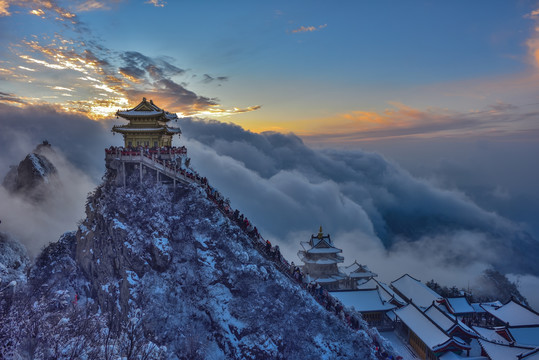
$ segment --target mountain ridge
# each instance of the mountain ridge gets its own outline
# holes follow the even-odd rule
[[[146,179],[142,184],[138,178],[130,178],[126,187],[112,186],[109,172],[104,181],[88,198],[85,217],[76,232],[65,233],[59,241],[48,246],[37,259],[26,288],[15,294],[16,298],[28,296],[33,300],[33,306],[20,306],[10,309],[9,317],[15,325],[14,317],[27,319],[17,327],[29,329],[39,323],[35,342],[25,339],[13,343],[9,351],[30,358],[47,358],[51,353],[62,358],[67,350],[75,351],[78,356],[102,356],[104,351],[118,356],[128,354],[131,343],[132,358],[210,359],[233,358],[305,358],[314,354],[323,358],[375,358],[371,338],[364,330],[354,331],[317,303],[311,295],[278,270],[270,260],[263,257],[242,230],[221,213],[198,184],[180,185],[174,190]],[[74,331],[75,337],[65,332],[83,322],[90,331]],[[1,337],[14,337],[13,326]],[[109,348],[102,346],[108,342],[117,344]]]

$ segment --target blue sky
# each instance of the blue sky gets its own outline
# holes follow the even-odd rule
[[[269,130],[312,132],[300,120],[329,123],[340,115],[356,111],[382,112],[398,103],[419,110],[433,107],[463,112],[481,110],[499,102],[525,106],[537,96],[537,87],[520,83],[536,73],[536,65],[527,42],[536,37],[535,2],[479,1],[440,2],[436,1],[344,1],[337,4],[328,1],[266,2],[239,1],[235,2],[206,1],[164,2],[124,1],[103,2],[91,0],[74,2],[30,1],[4,1],[5,16],[1,17],[3,68],[15,68],[15,74],[37,76],[17,67],[21,66],[41,71],[43,67],[19,57],[29,47],[22,42],[34,40],[43,46],[49,45],[54,33],[65,41],[85,42],[75,50],[80,54],[86,50],[118,67],[122,65],[121,52],[135,51],[155,59],[161,58],[186,72],[169,76],[172,80],[198,95],[211,98],[223,109],[242,108],[261,105],[261,109],[238,116],[233,110],[213,114],[256,131]],[[29,89],[26,79],[18,80],[9,73],[2,81],[2,91],[20,97],[32,93],[31,103],[45,102],[51,91],[34,85]],[[60,69],[42,74],[44,83],[62,83],[64,88],[77,87],[70,95],[82,99],[96,95],[84,91],[84,86]],[[161,103],[173,111],[182,112],[182,106],[164,98]],[[57,7],[74,15],[70,18],[58,17]],[[224,81],[204,81],[204,73]],[[116,100],[108,112],[125,104]],[[508,83],[519,83],[516,89],[507,90]],[[41,17],[31,14],[31,10],[44,12]],[[34,55],[45,57],[42,51],[34,49]],[[135,96],[127,96],[131,104]]]

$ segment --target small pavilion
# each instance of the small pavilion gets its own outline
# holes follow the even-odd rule
[[[344,258],[339,254],[343,251],[335,247],[331,239],[329,234],[325,235],[321,226],[318,235],[311,235],[311,239],[307,242],[301,242],[303,249],[298,252],[298,257],[304,262],[303,271],[306,274],[313,280],[317,282],[328,290],[335,290],[339,289],[339,282],[347,276],[339,271],[338,264],[343,262]]]
[[[132,109],[117,111],[116,116],[129,121],[127,125],[113,126],[112,131],[123,135],[124,139],[124,147],[128,148],[141,146],[146,147],[172,147],[172,135],[181,134],[181,129],[168,126],[169,121],[178,119],[177,115],[166,111],[154,104],[152,100],[147,101],[144,97],[141,102]]]

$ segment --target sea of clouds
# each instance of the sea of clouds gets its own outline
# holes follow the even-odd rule
[[[296,254],[301,241],[306,241],[322,226],[331,236],[336,246],[342,248],[346,266],[355,260],[367,265],[385,281],[391,281],[406,273],[425,281],[435,279],[442,284],[471,287],[483,270],[492,266],[521,281],[523,294],[538,308],[539,294],[534,293],[539,287],[539,264],[535,261],[539,253],[539,242],[526,232],[524,226],[479,206],[462,192],[444,188],[428,180],[416,177],[393,161],[376,152],[360,150],[313,149],[293,134],[268,133],[258,134],[247,131],[238,126],[215,121],[199,121],[186,118],[179,121],[184,135],[176,144],[186,145],[194,168],[225,196],[256,225],[264,237],[279,245],[288,259],[298,262]],[[3,148],[0,154],[0,178],[6,174],[10,165],[16,165],[39,143],[46,139],[56,148],[57,158],[52,160],[57,167],[63,185],[59,195],[44,203],[31,204],[0,190],[0,226],[24,243],[33,256],[48,242],[56,241],[63,232],[76,229],[76,224],[84,215],[85,196],[99,183],[104,171],[104,147],[123,144],[120,136],[113,137],[110,131],[113,122],[96,122],[83,117],[59,113],[48,107],[20,109],[0,104],[0,142]]]

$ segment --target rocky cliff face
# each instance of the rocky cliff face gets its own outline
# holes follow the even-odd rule
[[[197,185],[179,186],[175,190],[153,183],[139,184],[135,181],[126,187],[115,187],[108,179],[88,197],[86,217],[76,232],[67,234],[44,250],[37,260],[26,287],[14,295],[21,301],[7,312],[0,333],[0,343],[7,344],[2,351],[25,358],[89,358],[222,359],[226,358],[279,359],[329,358],[334,359],[373,358],[371,342],[365,332],[352,330],[332,314],[326,311],[306,292],[276,269],[272,263],[257,252],[250,238],[225,217]]]
[[[40,144],[33,152],[29,154],[20,162],[18,166],[13,166],[6,175],[2,184],[10,192],[16,194],[20,194],[30,199],[39,201],[43,199],[49,191],[49,189],[57,179],[56,178],[57,171],[55,167],[46,156],[47,153],[52,151],[49,145]]]
[[[10,283],[14,281],[20,283],[24,283],[26,280],[26,273],[30,266],[30,262],[25,248],[8,234],[0,231],[0,291],[12,291],[8,290]]]

